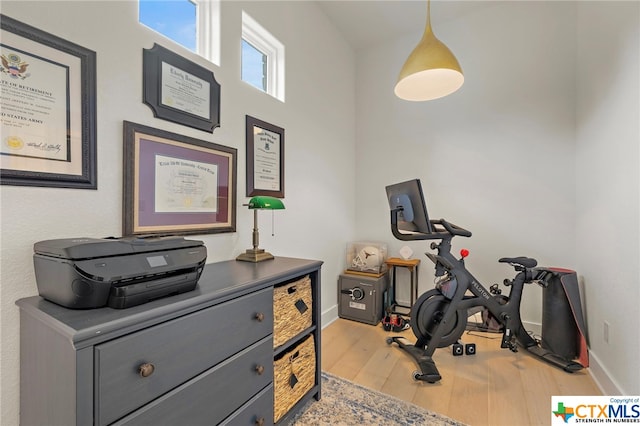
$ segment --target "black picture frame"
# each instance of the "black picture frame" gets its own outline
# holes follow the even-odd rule
[[[236,232],[237,149],[150,127],[130,122],[124,121],[123,126],[124,152],[123,207],[123,236],[141,235],[179,235]]]
[[[285,189],[284,185],[285,179],[285,129],[248,115],[246,117],[246,197],[265,195],[280,198],[285,198]]]
[[[151,49],[143,49],[143,102],[151,108],[155,117],[194,128],[211,133],[220,125],[220,85],[215,79],[213,72],[155,43]]]
[[[4,93],[0,104],[6,113],[2,118],[3,147],[0,170],[0,184],[7,185],[74,188],[97,190],[96,107],[96,52],[4,15],[0,14],[2,64],[0,71]],[[28,97],[31,104],[20,102]]]

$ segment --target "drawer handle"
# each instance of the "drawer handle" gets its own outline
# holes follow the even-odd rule
[[[256,365],[255,370],[256,371],[258,375],[262,375],[264,372],[264,366],[260,365]]]
[[[138,371],[139,375],[144,378],[148,377],[154,373],[155,367],[152,363],[144,363],[139,366]]]
[[[265,419],[262,417],[258,417],[260,418],[256,418],[255,423],[256,426],[263,426],[265,422]]]
[[[264,320],[265,316],[263,313],[258,313],[255,315],[255,319],[259,322],[262,322]]]

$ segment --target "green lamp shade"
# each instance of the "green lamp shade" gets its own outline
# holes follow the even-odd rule
[[[274,257],[271,253],[267,252],[263,249],[259,248],[259,235],[257,219],[258,214],[257,209],[269,209],[269,210],[284,209],[285,207],[282,201],[277,198],[269,196],[255,196],[249,200],[248,204],[243,204],[253,211],[254,219],[253,233],[252,234],[253,246],[251,249],[247,249],[245,253],[240,254],[236,259],[240,261],[259,262],[266,260],[273,259]]]
[[[278,198],[267,196],[255,196],[249,200],[248,205],[249,209],[269,209],[273,210],[280,209],[285,209],[283,202]]]

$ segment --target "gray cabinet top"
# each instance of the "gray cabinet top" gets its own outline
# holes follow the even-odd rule
[[[323,261],[279,257],[275,259],[257,263],[234,261],[236,260],[207,264],[195,290],[126,309],[115,309],[107,307],[96,309],[80,310],[68,309],[45,300],[39,296],[20,299],[16,303],[24,313],[39,319],[69,338],[77,349],[85,347],[202,309],[263,288],[318,270],[322,266]]]

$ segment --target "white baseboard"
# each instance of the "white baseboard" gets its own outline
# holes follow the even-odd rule
[[[334,305],[328,309],[322,312],[321,317],[321,328],[324,328],[328,326],[336,320],[338,319],[338,304]]]
[[[538,323],[523,321],[523,325],[525,329],[527,332],[532,333],[535,337],[539,338],[541,336],[542,332],[542,327],[541,323]]]
[[[626,393],[617,385],[599,359],[591,350],[589,353],[589,371],[592,377],[603,394],[604,395],[626,395]]]

